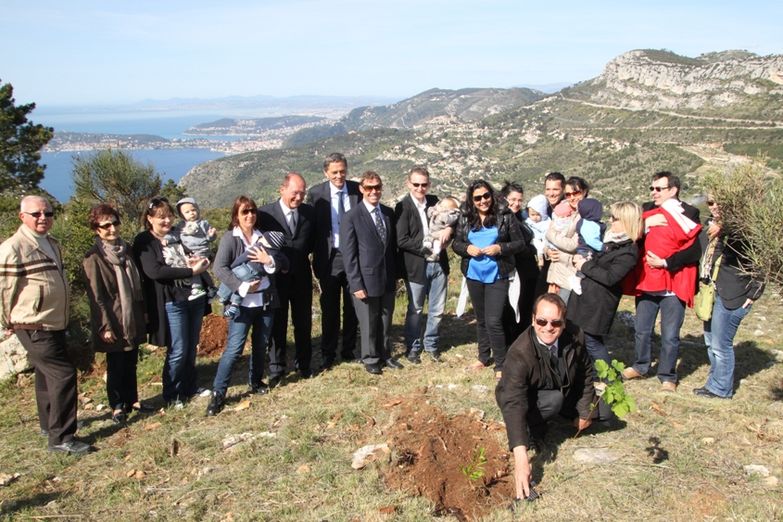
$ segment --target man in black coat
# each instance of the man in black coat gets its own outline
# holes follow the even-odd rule
[[[276,274],[276,285],[281,307],[276,310],[272,331],[270,357],[270,388],[280,384],[286,370],[286,346],[289,302],[294,332],[296,368],[301,378],[309,378],[311,374],[312,293],[313,289],[311,267],[309,256],[313,249],[315,234],[315,221],[313,207],[303,203],[306,192],[306,184],[301,175],[295,172],[289,172],[285,177],[279,190],[280,198],[276,201],[260,208],[258,212],[257,227],[263,231],[280,231],[286,239],[281,252],[289,259],[290,267],[287,273]]]
[[[362,175],[360,188],[364,199],[345,215],[340,228],[341,243],[340,247],[344,261],[346,274],[360,328],[361,340],[361,359],[367,371],[372,374],[382,374],[381,366],[396,369],[402,368],[402,364],[390,358],[389,330],[394,309],[396,278],[396,237],[392,209],[380,203],[383,182],[377,173],[369,170]]]
[[[415,364],[420,363],[420,353],[423,348],[435,362],[440,361],[438,345],[439,336],[438,329],[445,306],[449,268],[446,245],[453,234],[453,227],[444,227],[439,241],[441,250],[436,259],[432,257],[428,259],[430,251],[424,252],[424,233],[429,231],[429,221],[427,211],[438,203],[438,197],[427,194],[430,187],[430,175],[426,168],[417,165],[409,172],[407,182],[410,193],[395,206],[395,214],[397,241],[404,269],[401,275],[405,278],[408,297],[408,306],[405,322],[405,332],[406,354],[409,361]],[[424,304],[426,299],[429,303],[426,325],[422,324]]]
[[[314,207],[315,225],[315,235],[313,255],[313,270],[320,283],[321,293],[320,301],[322,334],[321,345],[322,364],[324,369],[328,369],[335,363],[337,346],[340,329],[340,299],[342,294],[343,306],[343,332],[341,353],[343,360],[353,360],[356,342],[357,320],[348,286],[342,255],[340,251],[340,224],[346,212],[357,205],[362,198],[358,183],[346,180],[348,173],[347,159],[341,153],[332,153],[325,159],[323,168],[326,181],[312,187],[308,193],[307,201]]]
[[[497,385],[495,395],[506,425],[509,446],[514,456],[514,478],[517,498],[527,498],[530,493],[531,470],[527,453],[531,438],[540,438],[545,434],[547,420],[559,414],[573,419],[575,427],[581,430],[588,428],[592,422],[591,404],[595,398],[592,364],[585,348],[583,332],[577,326],[566,322],[566,305],[557,294],[544,294],[535,301],[531,327],[525,330],[510,347],[505,360],[501,379]]]

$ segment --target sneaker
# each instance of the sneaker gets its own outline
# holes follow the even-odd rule
[[[725,399],[727,400],[732,398],[730,397],[726,397],[715,394],[704,387],[700,387],[702,388],[697,388],[693,389],[693,393],[698,396],[708,398]]]
[[[54,452],[66,453],[79,456],[88,453],[93,449],[90,445],[76,439],[72,439],[57,445],[49,446],[49,451]]]
[[[441,356],[439,352],[437,351],[430,351],[432,352],[427,352],[427,353],[432,361],[438,363],[442,362]]]
[[[421,359],[419,353],[414,351],[410,351],[406,356],[406,358],[410,363],[415,364],[419,364],[421,363]]]
[[[677,388],[677,384],[675,382],[671,381],[663,381],[661,384],[661,391],[671,393],[676,392]]]
[[[201,288],[193,288],[190,295],[189,294],[188,300],[191,301],[198,299],[206,295],[207,295],[206,291]]]
[[[235,318],[239,313],[239,307],[236,305],[231,304],[231,305],[225,307],[223,314],[223,316],[228,318],[231,319]]]

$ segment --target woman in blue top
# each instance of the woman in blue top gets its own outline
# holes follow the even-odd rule
[[[487,181],[477,180],[468,185],[463,213],[459,220],[452,249],[462,257],[461,270],[467,281],[467,285],[477,320],[478,360],[469,367],[478,369],[489,366],[494,356],[496,378],[500,378],[507,347],[502,321],[504,305],[508,299],[509,279],[515,268],[515,255],[525,249],[526,243],[517,221],[508,210],[498,205],[493,187]]]

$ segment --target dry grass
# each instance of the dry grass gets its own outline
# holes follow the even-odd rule
[[[180,519],[185,520],[420,520],[433,518],[431,503],[385,487],[376,466],[355,472],[350,466],[351,453],[363,444],[384,442],[394,414],[388,403],[395,397],[420,393],[427,387],[429,400],[450,414],[478,408],[490,419],[501,420],[494,401],[492,372],[466,373],[463,368],[476,357],[473,326],[449,316],[443,322],[444,362],[438,365],[426,359],[421,366],[386,372],[381,378],[368,375],[359,364],[344,364],[311,380],[291,382],[267,396],[244,397],[245,364],[236,369],[227,411],[214,418],[204,418],[206,399],[197,399],[185,409],[132,417],[126,428],[112,426],[107,413],[80,408],[81,436],[94,443],[100,451],[78,459],[47,453],[45,439],[37,435],[33,387],[28,376],[0,388],[0,427],[4,436],[0,452],[0,472],[23,474],[16,482],[0,489],[0,512],[4,518],[37,519],[56,517],[90,520]],[[654,377],[627,384],[640,406],[621,429],[593,428],[575,440],[571,427],[554,426],[550,454],[537,456],[533,464],[543,497],[524,507],[522,517],[534,520],[642,519],[659,520],[778,520],[783,518],[782,490],[744,472],[744,464],[764,464],[775,478],[783,479],[783,365],[771,363],[781,347],[779,305],[768,295],[745,320],[737,337],[738,375],[743,380],[733,401],[698,399],[690,391],[704,383],[708,367],[699,324],[689,312],[684,328],[679,392],[662,394]],[[161,406],[158,384],[162,353],[152,353],[140,366],[141,395]],[[585,466],[574,461],[573,452],[583,447],[606,447],[622,456],[612,465]],[[609,342],[614,357],[629,362],[633,350],[631,330],[619,319]],[[100,376],[87,376],[79,388],[96,403],[106,402]],[[201,360],[201,381],[208,386],[216,368],[216,360]],[[250,432],[255,438],[223,450],[225,437]],[[511,520],[513,516],[501,506],[487,520]],[[405,300],[398,301],[395,323],[401,325]],[[396,350],[402,351],[401,327],[395,328]],[[626,299],[620,308],[628,312],[633,303]]]

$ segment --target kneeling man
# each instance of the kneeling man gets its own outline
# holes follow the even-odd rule
[[[590,426],[592,414],[590,406],[595,397],[592,365],[584,343],[584,335],[581,329],[571,323],[566,323],[566,305],[557,294],[543,294],[534,303],[531,327],[527,328],[510,347],[503,368],[502,377],[496,388],[496,400],[501,410],[506,425],[509,447],[514,453],[514,477],[517,498],[527,498],[530,493],[531,471],[527,453],[531,438],[540,439],[545,434],[547,420],[559,414],[574,420],[574,425],[581,430]]]

